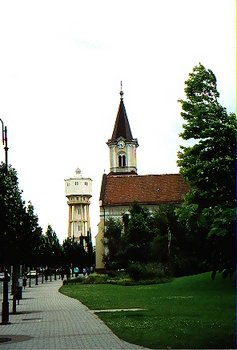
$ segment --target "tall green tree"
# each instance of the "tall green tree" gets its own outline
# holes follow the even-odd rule
[[[110,269],[124,267],[120,264],[122,264],[121,257],[121,238],[123,226],[121,222],[122,221],[116,220],[113,218],[109,218],[106,222],[106,229],[104,235],[105,240],[105,244],[107,249],[106,253],[103,258],[106,266],[106,268]]]
[[[107,269],[112,269],[125,268],[131,264],[140,264],[145,265],[150,264],[159,264],[168,271],[176,276],[186,275],[200,272],[206,269],[195,255],[196,246],[193,243],[193,239],[186,228],[177,219],[176,212],[178,205],[161,205],[155,210],[151,211],[146,207],[134,203],[128,212],[123,215],[123,221],[112,218],[108,219],[106,223],[105,242],[107,248],[104,260]]]
[[[0,223],[1,221],[0,230],[0,241],[1,257],[2,263],[11,264],[16,257],[15,251],[17,236],[18,234],[17,229],[22,226],[22,219],[24,216],[24,203],[21,196],[21,192],[18,186],[18,181],[16,171],[10,167],[9,168],[7,174],[5,164],[2,163],[0,167]]]
[[[175,238],[177,234],[177,225],[175,224],[177,221],[175,217],[174,210],[174,205],[162,205],[157,209],[155,210],[152,216],[153,225],[153,233],[154,231],[153,239],[151,242],[151,246],[152,260],[162,263],[166,264],[170,261],[171,253],[174,249],[173,246],[177,244]],[[172,241],[172,246],[170,245]]]
[[[16,170],[10,166],[6,170],[6,165],[2,163],[0,166],[0,244],[0,265],[7,267],[11,264],[13,266],[12,277],[12,291],[15,292],[19,273],[19,268],[20,264],[31,264],[34,257],[35,249],[39,241],[39,238],[41,234],[41,229],[38,225],[38,218],[34,215],[33,206],[29,205],[26,207],[22,197],[22,192],[19,188],[18,179]]]
[[[42,231],[38,224],[38,218],[34,213],[34,208],[30,202],[27,207],[22,198],[22,192],[19,188],[18,179],[16,170],[9,166],[7,173],[5,165],[3,162],[0,166],[0,242],[0,264],[12,265],[25,264],[32,264],[37,253],[37,249]]]
[[[0,230],[0,260],[2,264],[9,264],[13,265],[26,262],[33,253],[34,248],[37,244],[41,231],[38,225],[38,220],[33,211],[33,206],[29,205],[26,207],[22,197],[22,192],[19,188],[18,179],[16,170],[9,166],[7,174],[5,164],[0,164],[0,223],[1,221]]]
[[[42,234],[42,229],[38,223],[38,216],[34,213],[34,208],[31,202],[28,202],[28,206],[24,208],[24,212],[22,218],[18,217],[19,221],[18,231],[17,229],[18,234],[16,237],[16,245],[15,247],[18,251],[17,255],[20,259],[20,263],[24,263],[28,266],[35,266],[38,264],[39,252],[39,246]]]
[[[43,238],[42,244],[43,250],[43,265],[51,267],[56,267],[62,264],[62,248],[56,233],[53,229],[51,225],[48,225],[46,232]]]
[[[182,107],[181,115],[184,121],[183,128],[181,135],[182,139],[190,141],[189,146],[182,146],[178,156],[178,164],[181,173],[190,186],[190,190],[185,197],[183,204],[177,212],[180,220],[184,222],[189,231],[193,233],[193,238],[197,246],[200,258],[208,260],[214,271],[219,270],[231,271],[235,266],[235,181],[235,159],[237,123],[236,115],[232,113],[228,114],[225,108],[219,103],[216,77],[212,71],[199,64],[193,70],[185,84],[186,100],[179,100]]]
[[[154,236],[154,228],[153,224],[152,213],[145,207],[143,207],[136,203],[134,203],[131,208],[128,222],[125,228],[125,232],[122,238],[122,248],[124,253],[127,257],[128,262],[136,262],[145,263],[149,261],[151,257],[150,250],[150,243]]]
[[[80,243],[80,242],[72,240],[68,238],[63,241],[63,248],[64,260],[65,264],[75,267],[79,267],[81,269],[84,267],[88,266],[88,255],[84,248]]]

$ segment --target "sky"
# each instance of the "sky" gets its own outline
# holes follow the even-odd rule
[[[138,139],[137,166],[139,174],[154,174],[177,173],[177,153],[182,142],[179,134],[183,128],[178,99],[184,98],[184,84],[195,65],[201,63],[216,75],[221,104],[226,107],[228,112],[235,112],[236,69],[235,24],[236,17],[235,0],[64,0],[14,0],[0,0],[0,117],[8,129],[9,163],[16,169],[23,200],[32,202],[44,233],[50,223],[61,242],[67,237],[68,208],[64,190],[64,179],[73,177],[77,168],[81,169],[82,175],[93,180],[93,194],[90,207],[92,236],[96,236],[99,219],[99,198],[102,175],[109,172],[109,150],[106,142],[111,138],[120,99],[120,81],[123,81],[124,102],[133,136]],[[4,161],[4,151],[0,144],[0,161]]]

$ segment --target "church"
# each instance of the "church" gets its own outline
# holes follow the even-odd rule
[[[106,229],[106,222],[109,218],[122,219],[123,215],[128,212],[134,202],[146,207],[152,211],[156,209],[163,204],[177,204],[181,202],[183,196],[187,191],[187,187],[182,176],[178,174],[146,175],[137,175],[136,151],[138,146],[138,140],[133,138],[126,111],[123,99],[123,92],[121,88],[120,95],[120,102],[111,139],[106,142],[109,148],[110,166],[110,170],[109,174],[103,174],[99,201],[100,211],[100,220],[98,226],[98,232],[96,236],[96,271],[102,271],[105,267],[103,261],[103,257],[107,252],[106,241],[104,238],[104,233]]]

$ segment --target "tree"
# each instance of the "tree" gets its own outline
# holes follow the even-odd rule
[[[122,224],[119,220],[115,220],[114,218],[109,218],[106,222],[106,229],[104,235],[106,247],[108,248],[107,254],[105,254],[104,259],[105,265],[106,263],[106,268],[112,269],[115,268],[122,267],[121,264],[122,263],[121,258],[121,243],[122,227],[123,229]]]
[[[125,232],[122,238],[122,248],[126,256],[129,263],[134,262],[146,263],[150,260],[151,256],[150,248],[150,244],[154,236],[154,228],[153,224],[152,213],[145,207],[143,207],[136,203],[134,203],[130,209],[130,213],[129,218]]]
[[[199,253],[202,259],[207,259],[214,270],[232,270],[235,265],[234,249],[235,245],[235,235],[234,228],[235,216],[234,212],[235,204],[235,154],[237,121],[234,113],[228,114],[225,108],[221,106],[218,100],[219,96],[216,78],[212,71],[199,64],[193,70],[185,84],[186,100],[179,100],[182,107],[181,115],[184,120],[183,131],[180,135],[183,139],[191,141],[191,146],[180,146],[181,150],[178,154],[178,164],[181,173],[191,187],[184,199],[184,203],[177,212],[180,221],[184,222],[189,231],[193,233],[194,240],[199,243]]]
[[[43,265],[51,267],[56,267],[61,263],[62,255],[62,249],[58,238],[55,231],[52,229],[51,225],[48,225],[46,232],[43,239],[43,257],[44,263]]]
[[[33,206],[30,204],[26,208],[25,203],[22,199],[22,191],[19,189],[17,173],[10,165],[6,174],[5,164],[0,164],[0,223],[1,221],[0,230],[0,263],[5,264],[13,265],[25,263],[34,254],[34,250],[38,243],[39,237],[41,233],[41,229],[38,225],[38,219],[34,212]]]
[[[20,264],[31,263],[34,256],[35,249],[37,246],[41,233],[41,229],[38,225],[38,219],[34,214],[32,205],[25,206],[25,203],[22,199],[22,192],[19,188],[17,174],[16,170],[10,166],[6,170],[6,165],[2,163],[0,166],[0,223],[1,221],[0,230],[0,264],[6,267],[13,265],[12,278],[12,292],[14,293],[16,290]]]
[[[63,245],[64,261],[66,264],[74,267],[78,267],[82,268],[88,266],[88,257],[87,253],[82,245],[78,241],[74,241],[69,238],[68,238],[64,240]]]
[[[18,187],[18,181],[17,176],[15,170],[9,167],[7,174],[5,164],[2,163],[0,169],[0,221],[1,223],[0,227],[1,259],[2,263],[9,264],[13,262],[11,261],[15,258],[13,253],[16,246],[17,231],[18,225],[20,228],[22,223],[20,218],[24,217],[24,203],[21,197],[21,192]]]
[[[17,255],[20,260],[19,262],[28,266],[35,266],[38,264],[39,250],[38,248],[39,246],[42,234],[42,229],[38,223],[38,216],[34,212],[34,208],[31,202],[28,202],[28,206],[24,208],[24,210],[22,218],[18,217],[19,223],[18,229],[17,231],[18,233],[16,237],[17,240],[15,249],[19,249]]]
[[[199,246],[201,250],[200,240],[195,240],[191,233],[187,229],[178,219],[176,213],[180,205],[169,204],[167,205],[163,204],[151,212],[147,207],[134,203],[128,212],[123,215],[123,222],[110,217],[106,222],[106,230],[105,235],[106,253],[104,257],[104,261],[107,269],[129,268],[134,267],[133,270],[141,276],[140,269],[144,269],[145,274],[153,265],[153,269],[163,266],[164,271],[175,276],[182,276],[207,271],[206,265],[197,253]]]
[[[174,238],[176,234],[176,225],[173,223],[177,221],[174,214],[174,205],[162,205],[157,209],[155,210],[152,217],[153,219],[153,230],[154,232],[153,239],[151,242],[151,246],[152,260],[156,261],[160,263],[167,264],[170,262],[171,242],[171,237],[173,236],[172,240],[174,243]]]

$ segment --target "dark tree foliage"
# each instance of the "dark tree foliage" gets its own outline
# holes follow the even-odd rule
[[[193,261],[192,241],[187,231],[177,219],[175,212],[177,206],[171,205],[162,205],[157,209],[151,212],[146,208],[134,203],[128,213],[124,214],[123,218],[123,222],[110,218],[106,223],[105,241],[107,249],[104,260],[108,269],[126,268],[132,264],[160,264],[164,266],[167,271],[171,272],[175,275],[185,275],[200,271],[199,261]]]
[[[5,164],[0,164],[0,223],[1,221],[0,230],[0,263],[3,265],[14,265],[29,262],[33,258],[34,250],[38,243],[41,233],[41,229],[38,225],[38,220],[34,213],[33,207],[30,203],[27,208],[22,198],[22,191],[20,191],[18,184],[17,172],[10,166],[9,167],[7,173]]]
[[[21,256],[21,263],[25,264],[29,266],[36,266],[38,263],[38,248],[40,244],[42,232],[42,228],[38,225],[38,217],[34,212],[34,208],[30,201],[25,211],[24,220],[21,229],[19,232],[17,245],[19,253],[19,256]]]
[[[192,235],[188,229],[178,220],[176,213],[179,207],[178,205],[161,205],[156,210],[150,211],[146,208],[134,203],[129,212],[124,215],[123,222],[110,218],[106,224],[105,242],[107,247],[104,259],[107,269],[129,268],[142,266],[146,270],[145,266],[151,266],[151,264],[162,266],[167,273],[176,276],[180,276],[203,272],[209,270],[209,265],[207,264],[201,240]]]
[[[63,245],[64,263],[73,267],[78,267],[81,269],[85,267],[88,267],[93,266],[93,261],[94,253],[92,252],[90,248],[89,251],[86,251],[83,246],[80,242],[71,240],[72,239],[68,238],[63,242]]]
[[[41,265],[46,266],[53,267],[51,268],[56,267],[55,268],[61,265],[62,257],[62,248],[61,246],[58,238],[55,231],[52,229],[51,225],[48,225],[46,232],[41,238],[41,255],[42,253],[41,260]]]
[[[178,163],[181,173],[189,184],[190,188],[181,207],[177,212],[180,220],[184,223],[192,236],[197,249],[197,256],[203,260],[207,260],[214,271],[221,271],[226,270],[232,272],[235,267],[235,161],[237,121],[234,113],[228,114],[225,108],[221,106],[218,100],[219,96],[217,89],[216,77],[212,71],[199,64],[193,70],[185,84],[186,100],[180,100],[182,108],[181,116],[184,118],[183,131],[180,136],[185,140],[191,141],[191,146],[181,146],[181,150],[178,154]]]
[[[128,263],[135,262],[140,262],[145,263],[149,261],[151,257],[150,250],[150,243],[154,235],[151,217],[151,214],[147,208],[134,203],[130,210],[130,214],[128,224],[122,237],[122,246],[124,253],[127,257]]]
[[[118,220],[112,219],[114,218],[109,218],[106,222],[106,228],[104,236],[106,248],[108,249],[108,253],[104,257],[104,261],[107,269],[109,269],[118,268],[123,266],[121,259],[121,248],[122,250],[121,241],[122,230],[123,228],[122,223]]]

